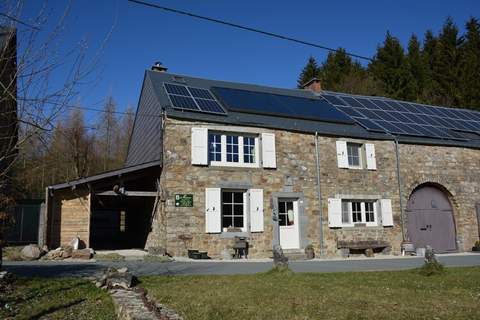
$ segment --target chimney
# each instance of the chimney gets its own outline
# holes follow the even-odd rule
[[[322,89],[321,88],[321,81],[317,78],[315,77],[303,84],[302,87],[305,90],[310,90],[315,93],[320,93]]]
[[[159,61],[156,62],[152,65],[151,70],[159,72],[165,72],[169,69],[167,67],[163,66],[161,62]]]

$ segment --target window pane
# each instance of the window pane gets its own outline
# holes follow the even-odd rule
[[[375,220],[374,207],[374,203],[372,202],[366,202],[365,204],[365,208],[366,222],[374,222]]]
[[[221,161],[221,136],[217,134],[209,134],[209,161]]]
[[[237,205],[236,203],[234,206],[234,215],[238,215],[243,216],[243,204]]]
[[[353,144],[349,143],[347,146],[348,161],[350,166],[360,166],[360,151],[361,145],[357,144]]]
[[[350,222],[349,203],[350,202],[345,201],[343,201],[342,204],[342,223],[344,223],[349,224]]]
[[[361,202],[351,202],[352,206],[352,218],[353,222],[362,222],[361,211]]]
[[[222,201],[225,203],[233,203],[233,192],[222,192]]]
[[[239,162],[239,154],[238,156],[239,151],[238,140],[238,136],[227,136],[227,143],[226,147],[227,155],[227,162]]]
[[[232,205],[228,204],[223,204],[222,207],[222,214],[225,215],[230,215],[234,214],[232,212]]]
[[[235,192],[234,194],[233,192],[234,198],[234,202],[238,204],[244,203],[243,202],[243,193],[241,192]]]
[[[286,211],[288,212],[289,210],[293,210],[293,202],[286,202]]]
[[[279,213],[286,213],[285,206],[286,206],[285,202],[280,201],[279,204],[279,208],[278,206]]]
[[[286,214],[282,213],[280,214],[279,215],[279,225],[282,226],[286,226],[287,221],[286,216]]]
[[[294,214],[293,209],[288,209],[287,214],[287,225],[294,225]]]
[[[232,217],[230,216],[224,216],[222,220],[222,226],[223,228],[227,228],[233,226]]]
[[[243,227],[243,217],[234,217],[234,227],[241,228]]]
[[[255,139],[252,137],[244,137],[243,142],[244,140],[244,147],[243,145],[244,153],[244,163],[254,163],[255,161],[254,157],[255,149]]]

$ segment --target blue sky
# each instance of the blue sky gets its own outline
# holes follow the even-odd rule
[[[122,0],[78,0],[73,2],[73,7],[68,19],[62,44],[60,50],[69,50],[83,37],[88,41],[90,53],[95,52],[112,27],[113,31],[100,58],[94,80],[80,87],[79,98],[81,104],[88,107],[98,107],[108,94],[112,95],[122,110],[129,104],[136,107],[145,70],[158,60],[168,67],[170,72],[208,78],[283,87],[295,87],[298,75],[310,55],[321,61],[326,57],[325,51],[222,26],[141,6]],[[471,16],[480,17],[480,0],[434,1],[405,0],[401,1],[279,1],[161,0],[148,0],[159,4],[294,37],[332,47],[345,47],[349,51],[362,55],[372,56],[388,30],[405,44],[413,32],[421,38],[428,28],[438,33],[446,17],[450,15],[463,31],[465,21]],[[41,29],[46,34],[64,9],[66,1],[48,1],[49,23]],[[37,14],[41,1],[27,0],[21,18],[27,21]]]

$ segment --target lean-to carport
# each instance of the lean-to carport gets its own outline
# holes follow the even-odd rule
[[[85,246],[95,249],[111,249],[144,248],[150,229],[155,202],[158,201],[157,184],[161,171],[160,162],[157,161],[111,171],[65,183],[47,187],[47,212],[43,231],[49,247],[53,248],[63,245],[68,245],[74,236],[78,236]]]

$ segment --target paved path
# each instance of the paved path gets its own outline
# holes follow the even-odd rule
[[[228,274],[250,274],[268,271],[272,266],[272,262],[225,262],[221,261],[171,262],[150,262],[136,261],[114,262],[78,262],[46,261],[24,262],[4,261],[4,269],[19,275],[26,276],[53,277],[72,276],[90,276],[102,271],[109,266],[119,267],[126,266],[137,276],[146,275],[170,275],[213,274],[223,275]],[[296,272],[340,272],[365,271],[398,270],[415,268],[423,265],[423,258],[417,257],[400,257],[396,258],[381,258],[359,259],[331,260],[291,261],[289,266]],[[463,266],[480,266],[480,254],[456,254],[454,255],[441,255],[437,257],[446,267]]]

